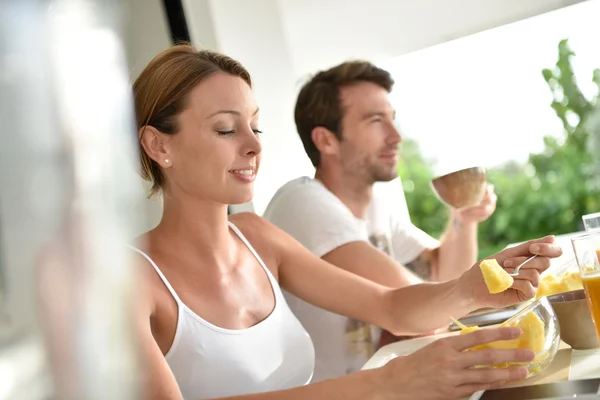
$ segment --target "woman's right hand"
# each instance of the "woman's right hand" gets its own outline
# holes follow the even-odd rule
[[[416,393],[421,400],[450,399],[458,399],[467,397],[478,391],[501,387],[507,382],[526,378],[528,372],[526,367],[492,368],[471,368],[476,366],[497,364],[507,362],[528,362],[534,359],[536,353],[526,349],[505,350],[489,349],[470,351],[464,351],[475,346],[500,340],[508,340],[518,338],[522,332],[519,328],[499,328],[483,329],[467,334],[449,337],[438,340],[408,356],[398,357],[381,368],[384,375],[381,389],[386,392],[384,398],[396,399],[413,398]]]

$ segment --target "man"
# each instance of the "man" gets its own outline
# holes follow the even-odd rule
[[[401,188],[397,182],[398,203],[383,191],[374,195],[374,185],[377,181],[382,190],[397,176],[398,147],[402,140],[395,124],[395,113],[388,96],[394,84],[389,73],[367,62],[356,61],[344,63],[314,76],[300,91],[295,110],[297,129],[306,151],[316,169],[315,178],[303,177],[287,183],[275,195],[265,211],[265,217],[289,233],[319,257],[339,267],[386,286],[401,287],[427,280],[443,281],[455,278],[476,262],[478,223],[488,218],[495,209],[496,197],[491,186],[480,206],[464,211],[452,210],[448,227],[440,240],[435,240],[410,222]],[[376,349],[380,334],[378,328],[312,306],[286,293],[290,306],[313,338],[317,359],[314,381],[340,376],[360,369]],[[390,341],[384,335],[383,342]]]

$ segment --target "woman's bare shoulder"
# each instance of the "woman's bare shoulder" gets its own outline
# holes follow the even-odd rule
[[[246,230],[250,229],[259,230],[264,229],[269,223],[266,219],[253,212],[242,212],[229,215],[229,221],[231,222],[242,230]]]
[[[278,269],[281,248],[280,244],[279,231],[276,227],[267,220],[254,213],[248,212],[234,214],[229,216],[229,220],[238,228],[257,252],[272,272],[276,273]]]
[[[145,307],[143,309],[151,315],[155,312],[157,303],[164,297],[165,288],[152,263],[156,261],[152,257],[151,247],[149,245],[147,234],[145,234],[131,241],[127,248],[131,253],[131,263],[135,271],[136,281],[136,290],[139,301],[145,303]]]

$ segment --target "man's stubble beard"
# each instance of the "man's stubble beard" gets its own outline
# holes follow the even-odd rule
[[[397,168],[397,163],[392,167],[385,167],[374,165],[372,167],[371,175],[373,179],[373,182],[388,182],[398,177]]]
[[[354,163],[346,166],[345,169],[350,176],[357,178],[362,177],[366,183],[371,184],[378,182],[388,182],[393,180],[398,177],[397,170],[397,165],[390,167],[386,167],[370,163],[366,160],[362,160],[361,162]]]
[[[397,169],[398,167],[398,162],[393,166],[387,166],[379,165],[375,162],[371,161],[368,155],[357,160],[355,154],[358,152],[347,142],[346,154],[342,154],[342,160],[355,160],[348,163],[343,163],[343,168],[347,174],[356,178],[361,177],[369,184],[373,184],[376,182],[388,182],[398,177]]]

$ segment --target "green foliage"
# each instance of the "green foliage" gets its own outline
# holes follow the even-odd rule
[[[589,120],[592,116],[595,108],[598,104],[597,99],[587,99],[578,87],[570,61],[574,54],[565,39],[558,45],[558,61],[553,69],[543,69],[542,74],[553,96],[552,107],[564,125],[564,136],[559,139],[547,135],[544,139],[544,150],[538,154],[531,154],[526,164],[511,162],[488,170],[489,181],[494,184],[498,198],[497,210],[491,218],[480,226],[479,236],[480,256],[489,255],[511,243],[552,234],[568,233],[581,229],[581,215],[600,211],[600,185],[595,163],[598,158],[587,143],[591,140]],[[403,163],[399,168],[399,173],[404,183],[407,200],[413,223],[436,237],[444,229],[448,212],[434,195],[429,184],[432,174],[431,163],[423,158],[415,142],[406,140],[401,151]],[[595,70],[593,80],[600,89],[600,70]]]
[[[401,151],[401,161],[398,168],[399,175],[402,179],[404,189],[408,206],[413,222],[426,232],[435,237],[439,237],[443,232],[447,223],[449,212],[448,208],[441,203],[434,194],[429,183],[433,176],[432,167],[432,162],[424,159],[417,143],[413,140],[405,139],[402,144]]]

